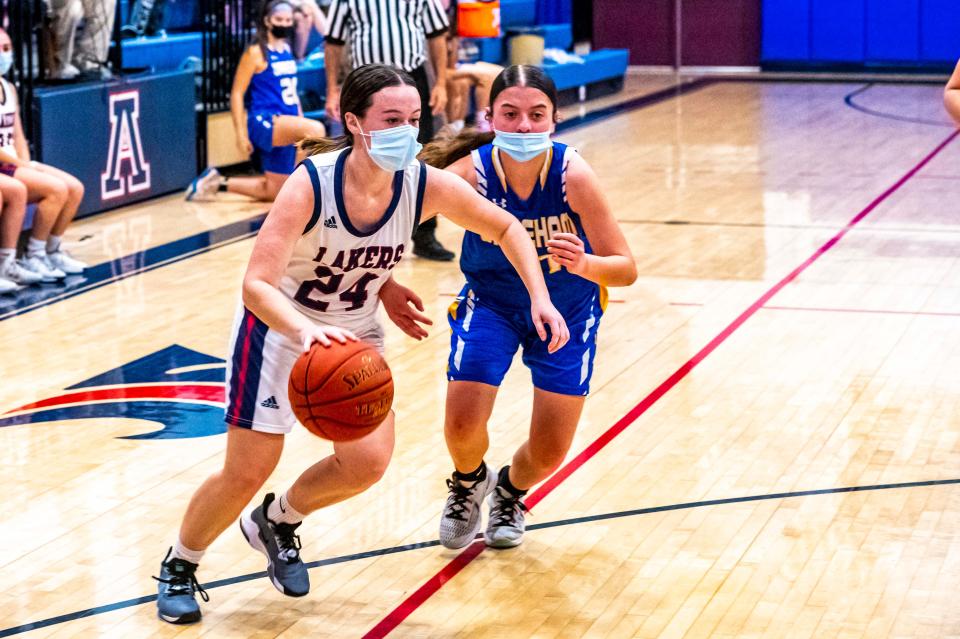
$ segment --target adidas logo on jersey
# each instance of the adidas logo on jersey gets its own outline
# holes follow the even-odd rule
[[[337,224],[335,218],[331,216],[324,221],[324,227],[329,228],[337,228]]]
[[[266,408],[279,409],[279,406],[274,396],[270,396],[259,405]]]

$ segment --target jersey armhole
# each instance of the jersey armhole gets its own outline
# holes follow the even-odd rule
[[[419,161],[420,171],[419,171],[415,210],[413,225],[414,233],[419,226],[422,214],[422,208],[425,192],[427,176],[427,167],[423,161]]]
[[[470,152],[476,174],[477,181],[476,190],[482,195],[487,197],[488,185],[483,164],[479,149],[476,149]]]
[[[312,215],[303,232],[303,236],[310,232],[317,225],[322,213],[322,207],[321,190],[318,172],[313,162],[308,158],[301,162],[301,165],[305,166],[309,175],[313,187],[314,205]]]
[[[572,155],[578,152],[573,147],[567,146],[564,151],[561,168],[561,186],[562,200],[569,210],[570,207],[567,195],[567,173]]]

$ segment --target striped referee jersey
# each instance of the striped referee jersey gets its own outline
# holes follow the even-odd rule
[[[426,61],[426,39],[442,35],[449,28],[449,22],[439,0],[333,0],[328,15],[329,28],[325,39],[332,44],[344,45],[349,35],[354,68],[369,64],[391,64],[409,72],[421,66]]]

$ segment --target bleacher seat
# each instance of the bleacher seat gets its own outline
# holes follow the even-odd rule
[[[193,57],[202,58],[202,33],[191,32],[145,37],[122,40],[122,60],[124,69],[151,68],[158,71],[173,70],[178,69],[187,58]]]
[[[501,0],[500,5],[501,28],[506,28],[515,26],[536,25],[536,0]]]
[[[579,98],[579,90],[582,86],[588,98],[617,91],[622,88],[623,79],[628,65],[629,51],[625,49],[600,49],[583,56],[584,63],[571,62],[562,64],[545,61],[543,67],[554,82],[561,95],[561,102],[568,103]]]

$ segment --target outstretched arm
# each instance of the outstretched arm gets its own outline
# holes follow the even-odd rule
[[[428,176],[422,216],[424,220],[433,217],[439,212],[458,225],[480,235],[484,240],[491,241],[499,245],[525,285],[531,300],[531,317],[542,340],[547,338],[545,326],[549,326],[551,339],[548,351],[554,352],[563,346],[569,338],[569,332],[562,317],[552,304],[544,280],[537,253],[527,233],[516,218],[479,195],[467,182],[453,174],[427,166]]]
[[[946,110],[960,127],[960,62],[959,62],[946,86],[944,94],[944,101]]]

